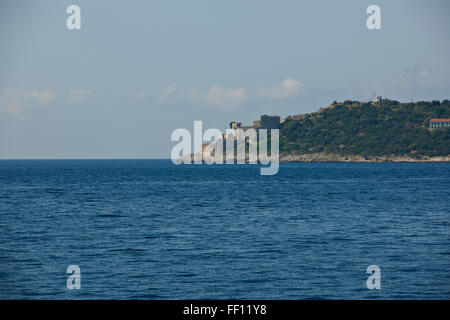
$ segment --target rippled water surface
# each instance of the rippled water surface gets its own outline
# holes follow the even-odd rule
[[[0,164],[0,298],[7,299],[199,299],[245,298],[250,299],[336,299],[384,298],[389,299],[450,299],[450,163],[425,164],[325,163],[282,164],[276,176],[260,176],[257,165],[193,165],[177,166],[166,160],[2,160]],[[81,290],[66,289],[67,267],[73,263],[81,267]],[[374,264],[381,268],[381,290],[370,290],[366,288],[367,267]]]

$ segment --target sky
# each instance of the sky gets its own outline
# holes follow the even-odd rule
[[[274,1],[256,0],[128,1],[2,0],[0,7],[0,159],[69,158],[170,158],[170,152],[175,143],[170,141],[171,133],[178,128],[185,128],[193,132],[193,120],[202,120],[204,130],[214,127],[224,132],[231,120],[249,124],[264,114],[286,116],[316,111],[336,100],[369,100],[379,95],[404,102],[450,98],[450,2],[445,0],[422,1],[416,0],[345,0]],[[74,4],[81,8],[81,30],[70,30],[66,27],[67,7]],[[366,25],[368,5],[377,4],[381,10],[381,29],[369,30]]]

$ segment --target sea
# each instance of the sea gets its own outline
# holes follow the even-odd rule
[[[175,165],[169,160],[0,160],[0,299],[366,299],[450,299],[450,163],[281,163],[278,175],[261,176],[259,165]],[[74,274],[78,277],[79,289],[70,287]],[[376,266],[380,272],[374,276],[369,266]],[[372,285],[378,280],[379,288],[369,288],[368,279]],[[79,273],[67,270],[73,265],[78,266]]]

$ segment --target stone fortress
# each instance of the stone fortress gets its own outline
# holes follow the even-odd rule
[[[280,129],[280,125],[284,119],[280,121],[280,116],[276,116],[262,115],[259,120],[253,121],[253,125],[249,126],[243,126],[241,122],[234,121],[230,122],[231,135],[235,141],[238,137],[238,130],[246,131],[248,129],[265,129],[269,130],[274,129]],[[213,156],[215,152],[213,151],[211,152],[208,148],[212,143],[203,143],[202,146],[202,152],[201,152],[204,157]],[[223,134],[221,139],[225,140],[228,138],[228,134]],[[258,141],[249,141],[247,137],[245,141],[251,144]]]
[[[240,129],[244,130],[244,131],[251,128],[254,129],[268,129],[266,130],[275,129],[280,129],[280,118],[281,117],[277,116],[262,115],[259,120],[257,120],[253,121],[253,125],[251,126],[244,126],[239,122],[230,122],[230,127],[232,130],[232,135],[237,138],[237,130]],[[226,138],[226,135],[224,135],[224,138]]]

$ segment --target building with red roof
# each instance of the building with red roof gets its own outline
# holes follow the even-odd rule
[[[437,129],[441,128],[450,127],[450,119],[430,119],[430,129]]]
[[[430,119],[429,123],[430,129],[436,129],[446,127],[450,127],[450,118],[444,119],[444,118],[442,119]]]

